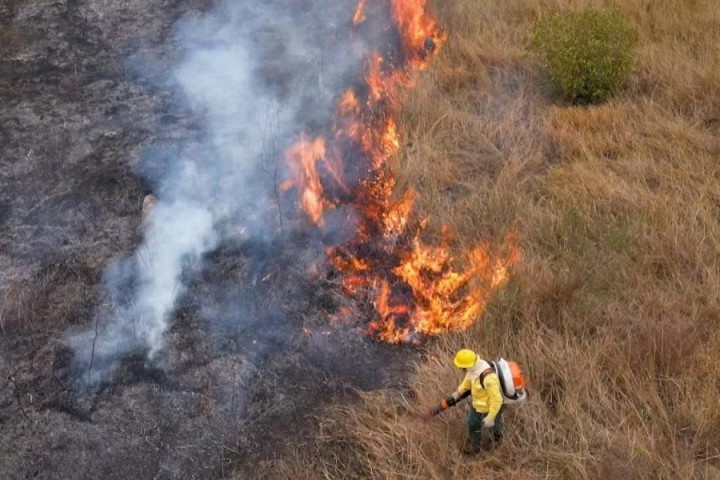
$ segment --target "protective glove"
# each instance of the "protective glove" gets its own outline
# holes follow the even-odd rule
[[[444,410],[442,406],[441,405],[437,405],[431,409],[429,413],[430,417],[433,417],[437,415],[443,411]]]
[[[483,428],[493,428],[495,425],[495,419],[493,418],[485,417],[483,420]]]

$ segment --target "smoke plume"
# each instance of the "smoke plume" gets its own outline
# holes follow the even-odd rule
[[[320,128],[331,118],[336,95],[355,76],[365,54],[363,45],[339,33],[349,30],[354,2],[331,0],[304,2],[272,0],[263,2],[223,2],[212,12],[178,22],[172,41],[178,46],[181,61],[166,77],[165,87],[178,92],[178,109],[187,109],[202,122],[202,130],[181,145],[156,146],[138,162],[138,171],[152,183],[157,200],[144,224],[143,241],[134,253],[110,266],[103,277],[104,298],[93,328],[72,338],[77,361],[88,369],[91,384],[107,378],[125,354],[142,350],[149,360],[160,360],[178,299],[185,293],[187,281],[202,268],[203,257],[227,239],[268,239],[280,234],[283,205],[277,203],[278,165],[280,152],[302,132]]]

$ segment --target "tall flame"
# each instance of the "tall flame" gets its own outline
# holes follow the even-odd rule
[[[342,285],[348,295],[370,300],[377,316],[369,325],[369,331],[379,339],[391,342],[411,341],[420,334],[428,335],[466,328],[481,314],[493,292],[506,284],[511,269],[520,259],[517,234],[511,233],[500,247],[483,244],[460,256],[459,262],[452,256],[449,228],[435,246],[423,244],[421,235],[428,222],[414,218],[412,212],[415,194],[411,189],[397,196],[395,176],[387,161],[402,147],[396,121],[400,92],[413,85],[413,70],[424,69],[447,38],[436,19],[426,11],[426,0],[385,0],[400,44],[386,52],[372,52],[368,57],[363,85],[348,89],[339,96],[331,135],[310,139],[304,136],[286,151],[285,157],[290,169],[290,179],[283,185],[284,189],[297,188],[302,209],[314,223],[322,227],[326,210],[345,204],[351,205],[358,216],[355,234],[348,240],[326,249],[330,265],[343,276]],[[360,0],[352,18],[354,25],[369,21],[365,0]]]

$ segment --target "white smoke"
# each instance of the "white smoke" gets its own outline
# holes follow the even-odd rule
[[[147,262],[140,262],[137,305],[141,315],[137,335],[144,340],[149,350],[149,357],[153,358],[163,345],[163,339],[176,298],[184,292],[180,281],[183,264],[188,258],[194,260],[198,259],[216,244],[217,236],[213,228],[213,213],[202,205],[192,204],[182,200],[176,200],[171,203],[159,202],[150,216],[150,227],[141,250],[149,253]]]
[[[76,359],[83,365],[91,366],[90,382],[102,380],[128,351],[143,350],[151,360],[161,355],[177,301],[185,291],[184,278],[201,268],[203,257],[230,235],[237,235],[239,223],[247,236],[272,236],[278,231],[278,212],[273,199],[273,183],[277,181],[262,170],[267,158],[269,141],[288,144],[306,124],[324,124],[331,117],[335,96],[364,57],[361,45],[347,45],[335,34],[336,24],[351,20],[353,2],[327,0],[313,3],[312,8],[287,6],[287,2],[270,1],[249,6],[242,2],[223,2],[214,12],[197,19],[183,21],[177,26],[174,41],[179,47],[184,59],[168,77],[168,84],[181,92],[184,102],[204,124],[204,132],[197,141],[190,139],[178,149],[178,156],[169,160],[149,155],[140,169],[150,172],[158,200],[147,219],[143,241],[134,254],[109,268],[104,278],[105,296],[102,319],[88,331],[70,339],[76,350]],[[282,10],[273,4],[285,4]]]

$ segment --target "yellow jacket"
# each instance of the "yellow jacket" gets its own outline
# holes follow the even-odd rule
[[[485,376],[483,382],[485,389],[480,383],[479,378],[481,373],[491,367],[488,363],[483,360],[478,360],[474,366],[467,371],[466,375],[453,396],[459,398],[470,389],[471,393],[472,405],[478,413],[487,414],[487,418],[494,419],[500,410],[503,404],[503,398],[499,379],[496,373],[490,373]]]

